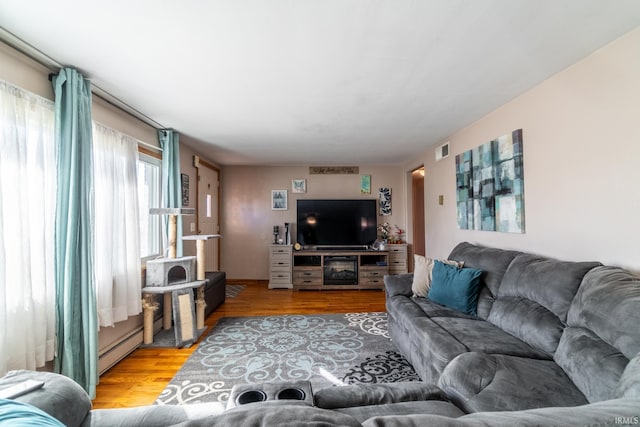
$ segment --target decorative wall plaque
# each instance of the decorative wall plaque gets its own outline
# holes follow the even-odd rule
[[[391,188],[381,187],[379,190],[379,214],[383,216],[387,216],[392,214],[391,195]]]
[[[359,166],[312,166],[308,168],[310,174],[359,174]]]

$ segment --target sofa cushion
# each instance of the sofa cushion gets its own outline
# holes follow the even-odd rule
[[[433,271],[433,280],[428,295],[430,299],[445,306],[459,310],[465,313],[475,315],[477,307],[479,280],[482,271],[470,268],[459,268],[439,261],[435,261]]]
[[[496,427],[538,427],[545,426],[570,427],[603,426],[637,425],[640,418],[638,414],[638,401],[633,399],[620,399],[611,401],[590,404],[577,407],[556,407],[533,409],[521,411],[479,412],[470,414],[457,418],[450,418],[438,415],[424,414],[418,414],[402,416],[385,416],[373,417],[362,423],[363,427]]]
[[[335,411],[318,408],[303,404],[296,404],[288,400],[272,401],[252,403],[244,405],[228,410],[221,414],[184,422],[174,426],[177,427],[233,427],[244,426],[261,427],[284,426],[298,426],[302,425],[310,427],[346,426],[360,427],[361,423],[356,419],[348,415]]]
[[[614,347],[607,344],[591,331],[584,328],[568,327],[564,332],[554,358],[557,364],[563,368],[576,385],[591,402],[601,401],[613,398],[620,378],[628,362],[627,358]]]
[[[336,411],[350,416],[356,419],[361,423],[373,417],[391,416],[397,417],[414,414],[422,414],[426,413],[434,415],[444,416],[450,418],[455,418],[467,415],[452,403],[448,401],[431,400],[425,401],[416,401],[387,404],[383,404],[372,406],[361,406],[336,409]]]
[[[638,353],[627,365],[624,370],[616,389],[615,396],[617,398],[631,398],[640,399],[640,353]]]
[[[546,353],[536,349],[515,337],[505,332],[488,322],[482,320],[478,318],[475,320],[460,318],[432,318],[431,320],[437,325],[441,327],[447,334],[465,347],[467,351],[487,353],[491,354],[496,353],[507,355],[533,358],[540,359],[551,359]]]
[[[526,299],[515,297],[504,297],[496,300],[493,305],[488,321],[505,331],[552,356],[556,349],[565,325],[554,315],[536,302]]]
[[[456,309],[444,306],[428,299],[428,298],[417,297],[412,299],[413,303],[419,307],[425,315],[431,318],[434,317],[453,317],[460,318],[473,319],[477,320],[479,318],[475,315],[468,314],[460,311]]]
[[[520,252],[485,247],[476,245],[466,242],[461,242],[452,251],[448,257],[450,259],[463,262],[465,267],[478,269],[483,271],[480,281],[480,286],[477,311],[478,316],[486,319],[489,314],[492,305],[501,283],[504,274],[511,262]]]
[[[438,385],[457,406],[469,412],[520,410],[552,406],[575,406],[588,403],[585,397],[575,386],[559,366],[552,361],[474,352],[468,352],[460,355],[450,362],[443,372]]]
[[[570,307],[567,319],[568,326],[583,327],[592,331],[606,343],[616,348],[629,359],[633,358],[640,350],[640,277],[622,269],[615,267],[602,266],[593,269],[587,273]]]
[[[426,382],[437,382],[442,372],[449,362],[459,355],[471,351],[475,351],[487,353],[496,353],[535,358],[549,359],[549,356],[501,330],[493,325],[477,317],[474,319],[446,317],[432,318],[423,317],[419,318],[407,319],[403,323],[412,323],[412,327],[403,327],[408,333],[399,338],[390,320],[389,330],[393,333],[395,345],[400,349],[410,362],[421,379]],[[398,317],[403,318],[404,313],[395,313]]]
[[[434,259],[419,255],[414,255],[414,267],[412,287],[413,296],[417,296],[426,297],[431,287],[433,270],[435,263]],[[457,267],[462,267],[463,263],[451,260],[438,260],[444,263]]]
[[[505,273],[495,301],[487,320],[495,325],[535,347],[551,355],[555,352],[564,327],[569,307],[585,274],[600,263],[589,262],[564,262],[528,254],[519,254],[513,260]]]
[[[630,359],[636,356],[640,350],[640,278],[620,268],[600,266],[593,269],[587,273],[568,311],[567,320],[568,327],[564,330],[562,339],[554,357],[556,361],[591,402],[613,398],[616,394],[620,379]]]

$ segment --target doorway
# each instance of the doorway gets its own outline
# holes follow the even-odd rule
[[[425,170],[423,165],[421,167],[414,169],[411,174],[412,204],[412,224],[413,252],[417,255],[425,255],[425,210],[424,187],[424,182]]]
[[[194,165],[197,170],[197,219],[198,234],[211,235],[220,233],[220,170],[212,164],[194,155]],[[206,262],[205,271],[220,271],[220,239],[210,239],[205,241],[204,248]]]

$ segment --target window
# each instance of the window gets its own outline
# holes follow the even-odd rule
[[[55,323],[54,221],[55,215],[56,185],[54,130],[54,106],[51,102],[0,80],[0,320],[0,376],[12,369],[34,369],[42,366],[54,357]]]
[[[95,122],[93,126],[93,169],[95,192],[94,237],[94,269],[98,320],[100,326],[111,326],[141,312],[140,296],[141,280],[140,249],[139,225],[138,168],[138,141],[116,130]]]
[[[160,208],[161,190],[161,160],[155,158],[140,152],[138,166],[138,185],[139,205],[140,227],[140,250],[142,259],[149,259],[157,257],[161,255],[162,234],[161,225],[161,215],[149,215],[149,208]]]

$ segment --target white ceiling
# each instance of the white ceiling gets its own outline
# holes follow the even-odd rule
[[[203,143],[207,157],[222,164],[280,164],[357,165],[379,163],[404,163],[474,121],[609,42],[640,25],[640,1],[634,0],[152,0],[88,1],[84,0],[0,0],[0,26],[63,65],[79,68],[94,84],[157,122]]]

